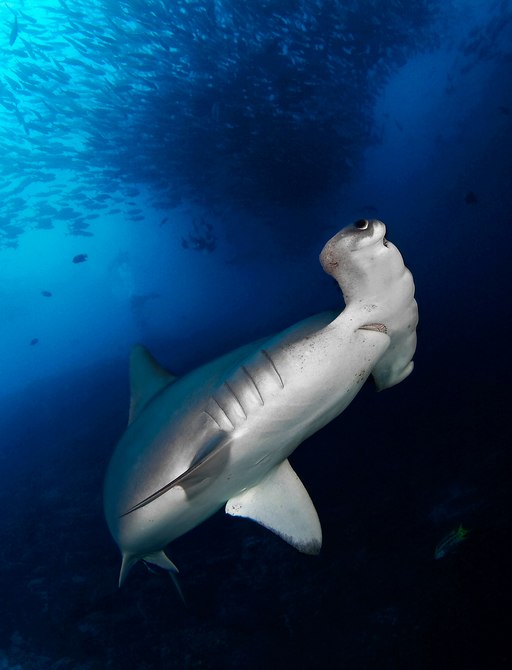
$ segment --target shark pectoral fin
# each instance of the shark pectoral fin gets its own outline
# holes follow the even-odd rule
[[[259,484],[228,500],[225,510],[230,515],[250,518],[272,531],[301,552],[309,554],[319,554],[322,542],[322,531],[317,513],[307,491],[287,459],[273,469]]]
[[[143,345],[136,345],[132,350],[130,360],[130,377],[131,395],[129,417],[129,424],[133,421],[147,403],[153,397],[163,388],[174,382],[177,378],[160,366],[148,350]]]
[[[217,434],[210,437],[198,451],[190,466],[183,474],[176,478],[173,485],[177,485],[181,486],[189,497],[196,495],[201,491],[213,480],[215,480],[218,475],[224,468],[229,460],[230,454],[229,443],[226,439],[226,434],[219,430]]]
[[[181,486],[188,497],[195,495],[206,487],[211,480],[216,478],[217,475],[222,469],[229,459],[229,444],[221,444],[222,440],[222,433],[219,433],[214,446],[219,445],[216,449],[212,447],[204,458],[190,466],[186,471],[166,484],[156,491],[133,506],[121,515],[121,517],[126,516],[139,509],[147,505],[177,486]]]

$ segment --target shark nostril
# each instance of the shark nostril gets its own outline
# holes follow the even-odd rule
[[[357,229],[361,230],[365,230],[367,229],[369,225],[369,221],[365,219],[360,219],[355,222],[354,225]]]

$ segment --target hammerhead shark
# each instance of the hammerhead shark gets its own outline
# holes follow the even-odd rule
[[[418,314],[413,279],[396,246],[386,239],[386,226],[378,220],[363,219],[343,229],[327,242],[319,257],[323,269],[338,281],[346,304],[342,312],[323,312],[300,322],[275,335],[244,345],[178,378],[165,371],[142,345],[135,346],[130,361],[131,393],[129,423],[114,452],[107,471],[104,488],[104,510],[109,529],[123,556],[119,584],[123,583],[131,567],[140,560],[176,573],[177,569],[164,550],[168,544],[200,524],[223,506],[228,514],[253,519],[304,553],[317,554],[321,549],[322,533],[318,515],[306,490],[287,459],[302,442],[340,414],[347,407],[371,374],[378,390],[389,388],[405,379],[413,369]]]

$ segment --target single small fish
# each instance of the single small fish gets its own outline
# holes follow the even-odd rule
[[[14,19],[14,23],[10,33],[9,44],[11,46],[13,46],[17,38],[18,34],[18,26],[17,17],[15,14]]]
[[[466,195],[464,199],[466,204],[471,205],[477,204],[478,200],[477,196],[476,195],[473,191],[469,191]]]
[[[72,261],[72,262],[76,264],[78,263],[82,263],[86,261],[88,257],[87,254],[79,254],[75,256],[74,257]]]
[[[461,525],[458,528],[451,531],[439,542],[435,549],[434,556],[436,560],[443,558],[449,553],[455,550],[460,543],[466,539],[470,531]]]
[[[52,292],[46,290],[42,290],[41,293],[44,297],[52,297]]]
[[[39,340],[38,338],[34,338],[30,341],[30,345],[33,346],[37,344],[38,344]]]

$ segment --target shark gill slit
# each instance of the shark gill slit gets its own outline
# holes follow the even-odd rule
[[[244,415],[245,419],[247,419],[247,414],[240,400],[229,383],[226,381],[224,384],[228,390],[235,399],[240,407]]]
[[[203,409],[203,413],[207,415],[209,418],[213,420],[220,430],[222,430],[222,428],[218,421],[214,418],[214,416],[207,411]]]
[[[241,366],[241,368],[246,375],[249,379],[257,393],[259,397],[261,406],[262,405],[263,407],[265,403],[262,395],[254,379],[248,370],[245,366]]]
[[[219,408],[223,414],[224,416],[231,426],[234,431],[234,425],[225,411],[212,394],[211,398]]]
[[[282,378],[275,364],[270,355],[267,351],[262,349],[261,351],[262,353],[267,359],[269,361],[279,380],[282,388],[284,389],[284,383]]]

